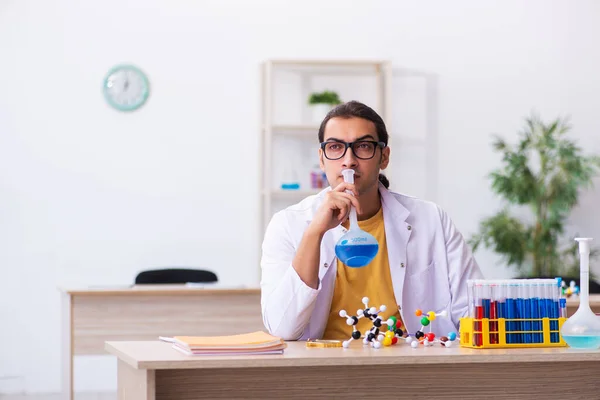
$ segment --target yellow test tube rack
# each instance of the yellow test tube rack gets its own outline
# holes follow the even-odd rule
[[[490,348],[518,348],[541,347],[565,347],[567,345],[560,334],[560,329],[567,318],[546,318],[510,319],[505,318],[491,319],[487,318],[477,319],[470,317],[465,317],[460,319],[460,347],[489,349]],[[528,326],[541,326],[541,329],[522,329],[526,322]],[[551,330],[551,322],[559,322],[558,323],[558,329]],[[513,323],[512,328],[518,327],[515,329],[507,329],[508,323]]]

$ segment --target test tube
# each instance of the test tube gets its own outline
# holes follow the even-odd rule
[[[506,303],[506,316],[507,320],[506,327],[506,343],[511,343],[509,344],[517,343],[517,339],[514,333],[516,324],[514,320],[516,317],[516,307],[514,291],[516,285],[512,279],[507,282]]]
[[[563,318],[567,318],[567,317],[566,298],[562,298],[562,296],[559,300],[560,308],[560,317]]]
[[[523,329],[525,332],[523,335],[525,343],[532,343],[533,339],[531,331],[532,331],[531,308],[531,280],[523,280],[521,288],[522,288],[523,306],[523,318],[525,319],[523,322]]]
[[[488,332],[491,330],[490,324],[489,324],[491,301],[490,291],[490,287],[489,282],[482,282],[482,288],[481,286],[482,295],[481,300],[483,311],[483,318],[488,318]],[[488,339],[489,343],[491,343],[491,335],[492,334],[488,333]]]
[[[498,287],[495,282],[491,282],[490,285],[490,331],[490,344],[499,344],[498,337],[499,337],[498,330],[498,301],[496,292],[497,292]]]
[[[552,292],[552,313],[553,311],[552,317],[555,320],[551,321],[551,330],[556,332],[552,332],[551,337],[551,342],[555,343],[559,342],[558,321],[559,316],[560,318],[560,307],[559,300],[561,296],[561,283],[562,279],[555,279]]]
[[[542,343],[542,336],[540,333],[542,327],[539,310],[540,288],[541,288],[539,279],[534,279],[532,282],[531,315],[532,320],[533,318],[532,328],[535,332],[533,338],[534,343]]]
[[[471,319],[475,317],[475,313],[474,294],[473,292],[474,288],[474,280],[467,280],[467,284],[468,290],[467,295],[468,293],[468,304],[469,308],[468,311],[468,315]]]
[[[516,335],[515,333],[516,343],[523,343],[523,338],[522,334],[523,330],[522,324],[523,326],[523,302],[521,286],[521,280],[515,280],[514,283],[515,308],[515,319],[516,317],[515,326]]]
[[[540,308],[540,316],[543,318],[551,318],[552,312],[552,294],[551,294],[553,287],[552,280],[544,279],[542,282],[542,288],[543,296],[540,302],[542,306]],[[550,335],[550,336],[552,340],[552,335]]]
[[[506,299],[507,289],[508,285],[506,280],[502,280],[499,282],[498,303],[498,317],[501,318],[507,318],[506,309]]]
[[[524,343],[522,332],[523,332],[523,302],[521,284],[521,280],[515,280],[514,283],[515,308],[515,319],[516,317],[515,327],[516,335],[515,335],[517,343]]]
[[[475,330],[474,337],[475,343],[478,347],[482,346],[482,320],[483,316],[482,295],[482,285],[480,280],[475,281],[475,289],[474,293],[475,301]]]

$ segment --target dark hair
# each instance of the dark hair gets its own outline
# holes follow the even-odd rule
[[[387,146],[389,137],[384,121],[372,108],[362,103],[353,100],[336,106],[330,111],[328,113],[319,127],[318,136],[319,143],[323,142],[325,129],[327,122],[333,118],[353,118],[353,117],[365,119],[374,123],[379,141],[384,142]],[[381,172],[379,175],[379,181],[387,188],[389,188],[389,181]]]

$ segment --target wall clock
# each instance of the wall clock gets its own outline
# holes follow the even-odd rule
[[[103,87],[104,96],[109,105],[120,111],[132,111],[141,107],[146,101],[149,95],[149,81],[145,74],[138,68],[132,65],[126,65],[124,64],[113,67],[104,78]]]

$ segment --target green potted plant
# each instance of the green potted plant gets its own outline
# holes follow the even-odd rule
[[[493,145],[494,149],[502,154],[502,166],[489,175],[492,190],[506,202],[505,206],[495,214],[482,220],[477,233],[468,240],[474,251],[480,246],[492,249],[501,255],[507,264],[516,268],[520,273],[519,277],[550,277],[561,276],[566,280],[578,280],[579,269],[578,244],[573,240],[577,235],[566,235],[564,231],[565,222],[572,209],[577,205],[580,190],[592,187],[592,180],[600,166],[600,158],[594,155],[585,156],[575,142],[566,137],[571,128],[566,119],[559,118],[546,124],[535,115],[525,119],[525,128],[519,135],[517,145],[511,145],[496,135]],[[510,205],[529,211],[529,217],[521,219],[510,214]],[[591,257],[597,253],[593,250]]]
[[[314,92],[309,96],[308,103],[312,110],[313,115],[313,119],[315,123],[321,123],[321,122],[329,111],[335,106],[342,103],[337,93],[329,90],[325,90],[321,92]]]

